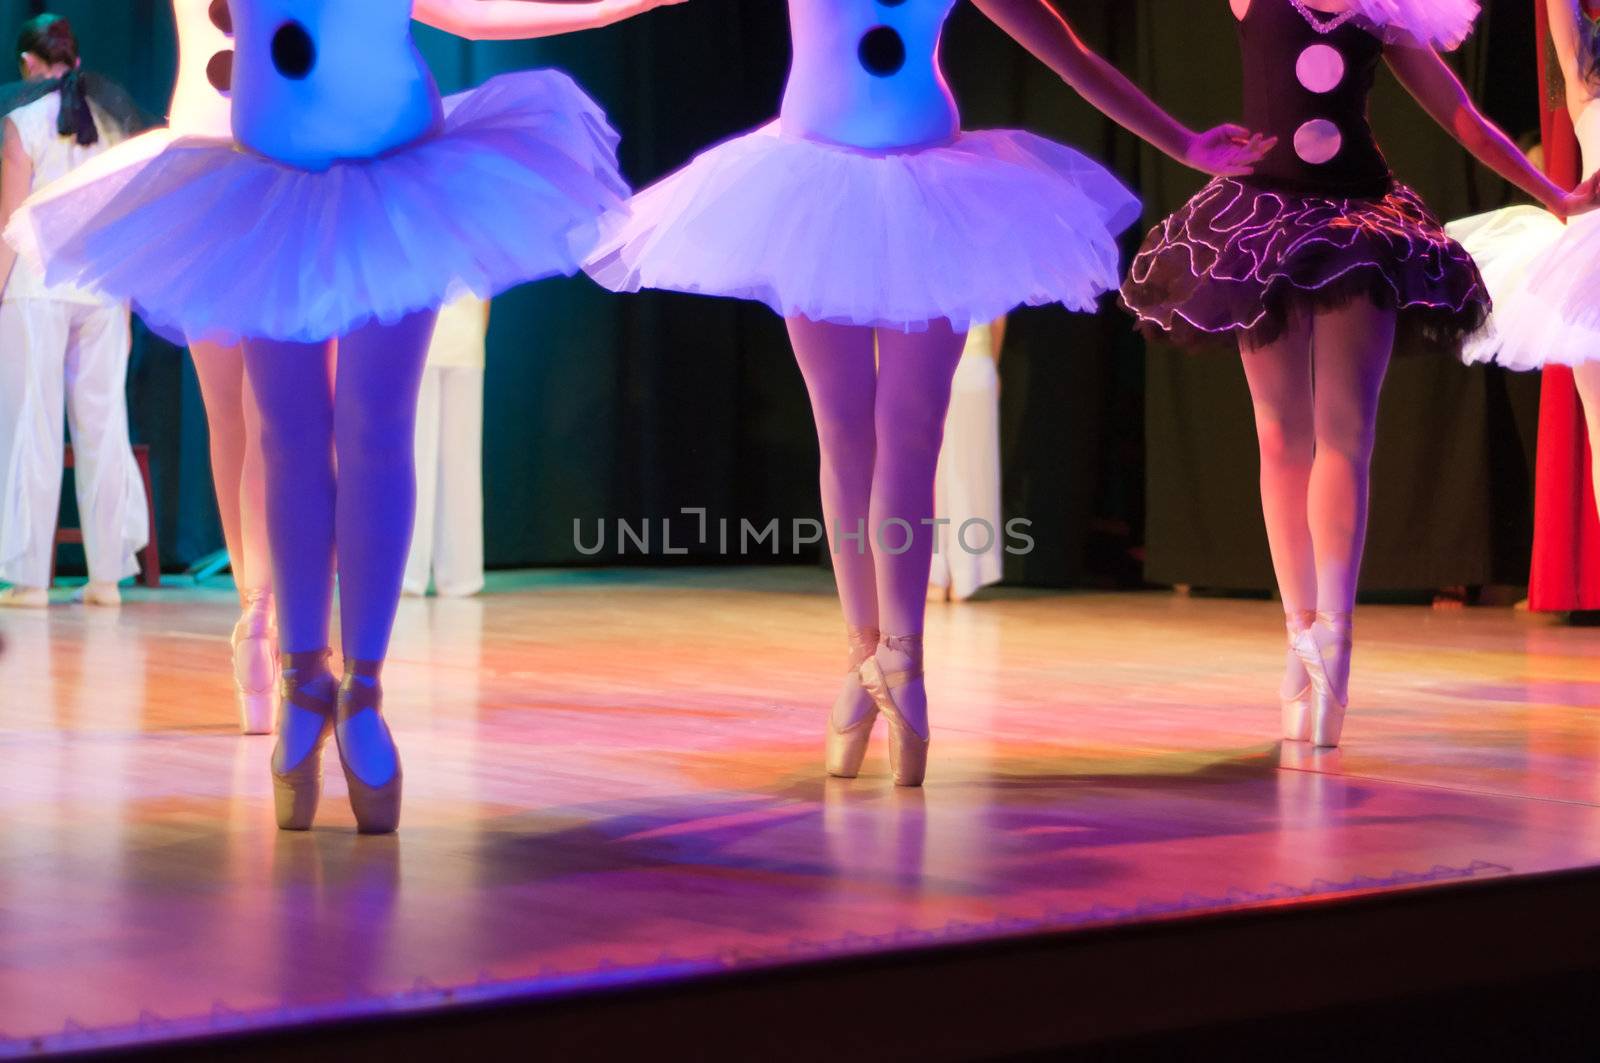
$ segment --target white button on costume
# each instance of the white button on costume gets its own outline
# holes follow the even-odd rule
[[[130,447],[125,392],[130,339],[127,307],[72,286],[48,286],[37,267],[20,256],[0,300],[0,580],[32,588],[49,584],[64,462],[63,412],[70,426],[76,458],[75,482],[91,580],[113,583],[138,572],[136,555],[147,543],[148,503]],[[52,93],[8,115],[33,166],[33,189],[41,188],[93,160],[118,139],[114,125],[95,112],[101,140],[87,147],[56,132],[61,96]]]
[[[1332,91],[1342,83],[1347,68],[1342,55],[1336,48],[1323,44],[1307,47],[1297,61],[1296,70],[1298,79],[1303,86],[1313,93],[1325,94]]]
[[[1319,94],[1331,93],[1343,83],[1347,65],[1338,49],[1324,43],[1308,46],[1301,54],[1296,63],[1297,80],[1309,91]],[[1330,162],[1338,155],[1343,145],[1343,136],[1336,123],[1324,118],[1308,120],[1298,128],[1292,140],[1297,157],[1310,165],[1320,165]]]

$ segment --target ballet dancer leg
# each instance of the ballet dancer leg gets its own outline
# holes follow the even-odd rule
[[[244,344],[245,363],[261,416],[260,436],[265,472],[267,526],[283,663],[278,742],[272,757],[278,825],[285,830],[309,830],[320,796],[322,751],[333,729],[335,685],[329,666],[329,633],[334,574],[336,485],[333,448],[334,402],[328,367],[333,345],[250,340]]]
[[[380,680],[399,604],[416,510],[415,437],[419,390],[436,315],[432,311],[414,314],[395,325],[368,325],[340,340],[334,406],[334,435],[339,481],[336,510],[341,630],[346,675],[339,691],[336,736],[358,824],[363,833],[389,833],[398,827],[401,779],[398,751],[383,715]]]
[[[1317,606],[1317,572],[1307,511],[1309,486],[1315,451],[1311,348],[1312,330],[1310,314],[1296,311],[1288,321],[1285,332],[1269,345],[1241,344],[1242,360],[1252,398],[1260,458],[1260,495],[1276,579],[1285,611],[1289,645],[1280,696],[1284,737],[1290,741],[1308,741],[1312,733],[1312,681],[1293,644],[1311,628]]]
[[[873,529],[877,560],[877,594],[883,637],[876,655],[863,669],[863,678],[880,709],[889,717],[891,770],[897,785],[918,786],[924,779],[929,735],[928,702],[923,672],[923,636],[926,612],[926,593],[937,530],[933,525],[936,472],[948,413],[953,379],[966,339],[941,320],[916,333],[882,331],[879,335],[879,366],[875,416],[877,447],[869,525]]]
[[[1316,556],[1318,617],[1313,633],[1326,673],[1326,689],[1318,691],[1313,741],[1320,747],[1338,746],[1349,698],[1352,638],[1351,624],[1367,530],[1370,475],[1381,390],[1392,354],[1396,327],[1395,313],[1362,299],[1342,307],[1316,314],[1312,344],[1315,379],[1316,456],[1312,471],[1307,509]]]
[[[246,380],[242,350],[221,344],[193,342],[190,348],[207,420],[212,477],[228,556],[242,605],[251,587],[243,541],[242,485],[245,457],[246,431],[242,415]],[[265,581],[256,588],[271,585]]]
[[[261,448],[261,421],[257,402],[246,372],[242,348],[196,341],[190,346],[208,422],[213,479],[230,565],[243,610],[232,634],[233,673],[244,734],[271,734],[276,713],[278,653],[265,510],[265,473]]]
[[[796,318],[788,322],[791,341],[810,396],[820,447],[821,494],[836,582],[847,628],[848,658],[845,684],[831,712],[827,762],[830,775],[855,778],[864,755],[877,708],[861,683],[860,668],[878,647],[879,625],[875,559],[869,521],[876,448],[875,426],[876,358],[873,331],[868,328],[840,326]]]
[[[1590,469],[1596,501],[1600,506],[1600,461],[1593,456],[1593,451],[1600,451],[1600,362],[1589,362],[1574,368],[1574,378],[1578,394],[1583,408],[1591,450],[1591,460]]]

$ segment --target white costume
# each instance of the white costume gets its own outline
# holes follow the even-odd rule
[[[462,597],[477,594],[484,587],[482,456],[487,304],[469,296],[441,309],[421,386],[416,434],[417,516],[405,577],[406,594],[425,595],[431,579],[440,597]]]
[[[956,600],[968,598],[980,588],[1003,580],[1003,534],[999,408],[999,379],[993,326],[983,324],[972,329],[955,375],[935,487],[935,519],[942,522],[929,584],[949,589]]]
[[[90,578],[95,583],[115,583],[138,572],[137,554],[148,542],[148,503],[130,445],[125,390],[130,344],[129,314],[126,306],[69,285],[48,286],[36,266],[19,257],[0,300],[0,580],[31,588],[45,588],[50,582],[64,460],[63,410],[70,425],[76,460],[75,481]],[[57,132],[61,95],[52,93],[5,116],[15,127],[33,168],[33,189],[41,188],[92,160],[118,139],[115,127],[96,110],[100,141],[87,147]]]
[[[1596,285],[1600,280],[1600,215],[1586,213],[1567,225],[1539,207],[1517,206],[1453,222],[1447,228],[1476,259],[1495,303],[1492,319],[1468,344],[1463,355],[1468,363],[1491,362],[1516,370],[1534,370],[1550,364],[1578,367],[1600,360],[1600,298],[1596,298]],[[1574,122],[1582,150],[1586,178],[1600,169],[1600,99],[1590,100]]]
[[[944,319],[959,333],[996,318],[1018,306],[1057,303],[1088,312],[1120,279],[1118,235],[1138,218],[1140,203],[1105,167],[1073,149],[1017,129],[964,131],[939,63],[939,41],[955,0],[902,4],[847,0],[789,0],[793,60],[779,119],[705,151],[679,171],[635,195],[629,212],[616,215],[585,268],[597,282],[616,291],[662,289],[761,301],[786,318],[915,332]]]

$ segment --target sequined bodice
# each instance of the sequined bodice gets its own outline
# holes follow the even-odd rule
[[[1368,118],[1368,101],[1383,52],[1383,41],[1358,19],[1317,12],[1289,0],[1254,0],[1239,27],[1244,73],[1244,120],[1251,129],[1278,137],[1278,145],[1255,170],[1258,183],[1292,192],[1374,197],[1387,192],[1393,176],[1376,142]]]
[[[959,131],[959,113],[939,66],[940,33],[956,0],[788,0],[794,56],[782,107],[782,128],[786,133],[867,149],[880,150],[922,145],[947,139]]]
[[[411,0],[230,0],[236,51],[233,67],[233,130],[240,143],[262,154],[306,169],[321,169],[340,159],[374,157],[421,137],[440,121],[439,94],[411,36]]]

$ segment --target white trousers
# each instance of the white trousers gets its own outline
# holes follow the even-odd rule
[[[1003,579],[1003,545],[998,371],[994,359],[985,353],[967,353],[961,359],[954,377],[952,396],[936,478],[935,518],[950,522],[940,527],[930,580],[932,586],[949,588],[958,600]]]
[[[453,597],[474,595],[484,588],[484,545],[482,471],[484,369],[473,367],[429,367],[425,370],[420,393],[416,438],[417,516],[404,583],[407,594],[425,594],[431,577],[438,595]]]
[[[28,587],[46,587],[50,581],[64,464],[64,413],[74,446],[76,490],[90,580],[115,583],[138,572],[137,554],[148,542],[149,504],[131,448],[125,394],[130,345],[130,323],[127,309],[41,299],[0,302],[0,580]]]

